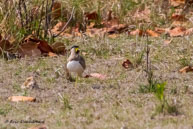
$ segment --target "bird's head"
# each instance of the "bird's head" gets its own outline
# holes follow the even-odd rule
[[[79,54],[80,50],[79,51],[79,46],[75,45],[71,47],[71,52],[78,54]]]

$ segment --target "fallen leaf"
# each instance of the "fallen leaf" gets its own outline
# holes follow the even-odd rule
[[[11,52],[9,51],[11,51],[13,47],[8,40],[0,40],[0,56],[2,54],[2,50],[5,51]]]
[[[37,126],[35,126],[27,129],[46,129],[48,128],[44,125],[39,125]]]
[[[120,24],[116,25],[111,26],[113,27],[108,28],[107,33],[111,34],[116,33],[120,33],[124,31],[127,27],[127,25],[125,24]]]
[[[54,53],[50,52],[48,54],[49,57],[57,57],[58,55]]]
[[[159,34],[156,32],[152,30],[146,30],[146,33],[150,36],[155,37],[159,37]]]
[[[161,34],[165,33],[169,30],[165,28],[160,28],[156,27],[155,29],[155,33],[156,32],[160,34]]]
[[[41,56],[41,52],[38,48],[38,44],[34,42],[28,41],[27,43],[23,44],[20,45],[18,51],[20,53],[21,57],[26,57],[24,56],[33,57]]]
[[[145,33],[141,30],[137,29],[128,33],[130,34],[128,35],[135,35],[133,36],[137,35],[141,36]]]
[[[114,39],[120,36],[119,35],[119,34],[112,34],[107,36],[110,38]]]
[[[53,50],[55,53],[64,55],[66,52],[66,48],[64,44],[65,43],[60,42],[56,42],[51,45],[51,46]]]
[[[119,25],[119,19],[115,17],[116,18],[110,19],[112,20],[102,21],[101,23],[104,27],[109,28],[110,28],[115,25]]]
[[[27,37],[23,39],[22,43],[19,47],[19,48],[18,52],[20,53],[22,57],[29,56],[41,56],[42,54],[45,55],[49,53],[50,52],[54,53],[54,52],[50,45],[47,44],[49,43],[43,40],[41,40],[32,35],[30,35],[28,36]]]
[[[29,77],[28,77],[22,85],[21,88],[24,89],[29,88],[33,88],[37,87],[37,84],[33,76]]]
[[[168,31],[170,32],[168,32],[171,37],[184,36],[184,35],[186,31],[186,29],[182,27],[176,27],[170,30]]]
[[[38,50],[39,48],[41,52],[44,53],[54,52],[52,48],[51,49],[51,45],[50,47],[47,42],[42,40],[41,39],[38,43]]]
[[[184,15],[176,14],[174,14],[176,13],[172,14],[171,19],[175,21],[184,21],[184,22],[188,20],[187,17],[186,19]]]
[[[185,35],[192,35],[193,33],[193,28],[188,29],[186,30]]]
[[[64,26],[66,23],[67,22],[60,22],[62,21],[59,22],[55,25],[51,31],[52,31],[52,33],[56,34],[60,31],[61,31]]]
[[[193,72],[193,67],[189,66],[186,66],[182,68],[178,71],[181,73]]]
[[[182,5],[186,4],[185,3],[185,0],[169,0],[171,5],[172,6],[176,7]]]
[[[85,76],[85,78],[87,78],[92,77],[97,78],[101,80],[105,80],[107,78],[106,75],[105,75],[98,73],[92,73],[90,74]]]
[[[97,20],[98,18],[98,14],[96,12],[88,13],[89,12],[85,13],[85,18],[86,16],[87,20]]]
[[[12,96],[7,99],[14,102],[20,102],[18,101],[26,102],[24,101],[34,102],[36,99],[32,97],[22,96]]]
[[[125,60],[122,64],[122,65],[125,69],[132,68],[133,68],[133,65],[131,61],[127,59],[128,60]]]

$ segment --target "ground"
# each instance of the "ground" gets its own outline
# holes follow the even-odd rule
[[[144,93],[140,91],[140,86],[147,85],[146,66],[146,55],[145,50],[147,39],[144,37],[129,37],[125,34],[115,39],[107,38],[109,37],[98,38],[90,38],[86,37],[82,38],[66,39],[58,39],[63,41],[69,49],[74,44],[79,45],[87,64],[87,68],[83,75],[91,73],[99,73],[108,76],[104,81],[96,78],[78,78],[77,83],[66,80],[64,67],[68,56],[32,58],[17,59],[7,61],[1,58],[0,61],[0,121],[1,129],[26,129],[38,125],[38,123],[10,123],[11,119],[12,121],[31,120],[44,121],[46,126],[50,129],[73,129],[77,128],[92,129],[145,129],[189,129],[193,127],[193,103],[192,99],[193,95],[193,73],[179,73],[179,69],[186,65],[187,63],[192,64],[193,54],[193,37],[181,37],[173,38],[172,42],[167,45],[163,43],[168,37],[149,38],[150,46],[150,56],[153,74],[156,80],[167,83],[165,89],[164,93],[167,100],[171,105],[175,105],[178,111],[178,114],[160,113],[156,113],[156,108],[159,102],[154,93]],[[28,76],[34,76],[37,82],[38,88],[22,90],[21,85]],[[36,102],[12,102],[6,99],[15,95],[19,95],[36,97]],[[139,65],[129,69],[122,68],[122,63],[125,59],[129,59],[132,63],[140,62]],[[142,54],[145,55],[140,59]]]

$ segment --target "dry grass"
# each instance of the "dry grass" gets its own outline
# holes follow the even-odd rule
[[[129,37],[125,35],[121,35],[121,37],[116,39],[102,38],[79,38],[68,40],[68,46],[75,44],[79,45],[82,51],[87,53],[85,56],[87,64],[86,74],[93,72],[97,72],[108,76],[107,80],[100,80],[92,78],[79,78],[76,88],[74,83],[66,80],[63,68],[66,60],[66,56],[62,56],[55,58],[40,58],[15,60],[5,61],[1,58],[0,65],[0,72],[2,76],[0,76],[0,121],[1,129],[25,129],[38,124],[12,123],[5,123],[6,120],[43,120],[47,126],[51,129],[71,128],[102,129],[116,128],[126,127],[134,129],[145,128],[154,128],[187,129],[192,128],[193,124],[192,102],[193,92],[193,82],[192,77],[193,73],[180,74],[178,70],[183,66],[179,63],[179,59],[186,57],[190,57],[190,61],[192,64],[193,50],[192,37],[174,38],[172,43],[166,46],[163,44],[164,38],[154,39],[150,39],[151,43],[150,47],[151,49],[150,55],[152,63],[152,68],[156,79],[167,82],[165,94],[169,103],[174,104],[180,112],[177,116],[168,114],[159,114],[153,117],[156,110],[156,106],[159,102],[153,93],[139,93],[139,86],[147,83],[147,78],[144,71],[145,67],[145,55],[142,59],[142,63],[137,68],[129,70],[124,69],[121,65],[122,61],[127,58],[134,62],[138,57],[137,55],[144,50],[146,39],[138,37]],[[40,89],[22,90],[20,87],[27,77],[33,75],[35,76]],[[17,103],[8,101],[7,98],[14,95],[22,95],[37,97],[37,102],[21,102]]]

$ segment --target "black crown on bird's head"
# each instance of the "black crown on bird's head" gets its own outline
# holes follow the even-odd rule
[[[80,51],[79,50],[79,46],[78,45],[74,45],[70,48],[73,49],[74,48],[76,53],[78,54]]]

